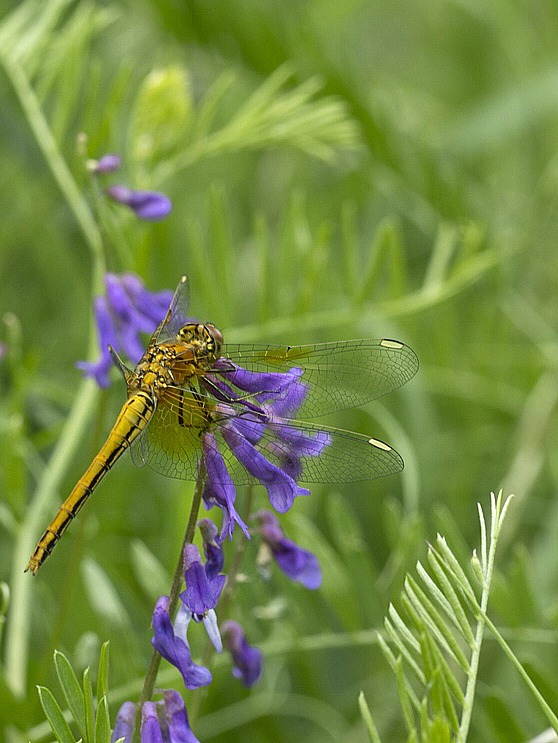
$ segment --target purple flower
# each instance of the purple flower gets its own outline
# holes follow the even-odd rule
[[[192,544],[186,544],[184,551],[184,561],[186,589],[181,593],[180,597],[184,607],[195,622],[203,622],[209,637],[216,650],[221,653],[222,644],[218,628],[215,609],[226,580],[224,575],[215,575],[214,565],[210,564],[209,568],[202,564],[198,548]]]
[[[232,538],[235,523],[239,524],[245,535],[250,539],[248,527],[239,515],[234,506],[236,495],[236,490],[231,477],[217,443],[214,434],[207,432],[202,435],[202,443],[203,455],[207,477],[204,485],[203,496],[204,502],[208,508],[216,505],[223,510],[223,523],[220,537],[221,541],[226,537]]]
[[[223,437],[236,458],[250,474],[266,487],[271,505],[278,511],[282,513],[290,509],[296,496],[303,495],[309,495],[310,491],[297,485],[296,481],[286,472],[266,458],[238,429],[234,422],[225,422],[222,431]]]
[[[141,713],[141,722],[140,735],[141,743],[163,743],[163,735],[157,712],[157,703],[148,701],[143,703]]]
[[[257,531],[261,536],[266,547],[268,548],[280,569],[292,580],[300,582],[308,589],[316,589],[321,585],[322,575],[319,563],[314,554],[300,547],[284,536],[277,517],[270,511],[262,510],[253,516],[259,523]],[[268,560],[265,555],[261,559],[264,563]]]
[[[169,214],[172,209],[172,203],[168,197],[163,193],[152,191],[133,190],[121,185],[113,185],[106,189],[107,195],[117,202],[125,205],[132,209],[138,218],[148,221],[159,221],[165,218]]]
[[[163,690],[159,692],[164,699],[159,702],[145,701],[141,706],[141,715],[140,738],[141,743],[200,743],[191,730],[185,706],[181,696],[175,690]],[[122,737],[126,743],[132,743],[138,710],[138,705],[131,702],[125,702],[121,707],[117,715],[115,727],[110,740],[114,743]]]
[[[172,743],[199,743],[198,739],[195,737],[190,728],[187,712],[181,696],[174,690],[163,691],[165,713],[167,724],[167,728],[169,735],[168,740]]]
[[[152,293],[146,290],[140,278],[133,274],[118,275],[107,273],[105,277],[106,296],[97,297],[95,301],[95,313],[101,356],[96,362],[78,362],[77,366],[84,371],[87,376],[94,378],[101,387],[109,387],[109,372],[112,366],[112,359],[108,349],[110,345],[118,352],[124,354],[134,364],[138,362],[143,354],[143,347],[139,337],[139,333],[153,333],[159,323],[164,318],[173,294],[167,291]]]
[[[205,518],[198,522],[198,527],[202,536],[204,554],[206,558],[205,569],[208,579],[210,580],[217,576],[223,570],[224,564],[224,554],[223,549],[218,539],[218,530],[215,524],[209,519]]]
[[[208,685],[212,679],[210,671],[205,667],[196,665],[192,660],[186,633],[191,614],[186,613],[185,607],[180,607],[173,627],[169,613],[169,599],[166,595],[158,599],[153,615],[154,636],[152,640],[152,645],[160,654],[164,658],[178,669],[182,675],[186,688],[193,689]]]
[[[135,726],[138,709],[138,705],[131,702],[124,702],[118,711],[114,728],[111,739],[112,743],[114,743],[121,738],[124,738],[124,743],[132,743],[133,739],[133,734]]]
[[[87,163],[89,171],[94,174],[103,174],[115,172],[121,167],[121,157],[116,154],[106,154],[98,160],[92,160]]]
[[[241,680],[246,687],[250,687],[258,681],[262,672],[262,654],[260,650],[248,644],[243,628],[236,622],[232,621],[228,621],[223,624],[222,630],[225,648],[230,651],[234,664],[233,675],[237,678]]]
[[[215,363],[214,370],[200,381],[207,392],[221,402],[215,408],[215,417],[222,419],[220,435],[240,465],[257,481],[266,487],[271,505],[279,512],[286,512],[292,505],[296,496],[310,494],[308,490],[296,484],[303,474],[303,458],[319,456],[332,439],[325,431],[301,431],[293,425],[288,425],[284,419],[295,415],[304,401],[308,387],[300,379],[304,371],[296,366],[286,372],[257,372],[237,366],[223,356]],[[205,433],[203,437],[204,461],[207,474],[204,495],[206,505],[217,504],[225,511],[221,539],[231,535],[236,522],[247,532],[233,505],[236,494],[231,473],[219,447],[224,444],[214,433]],[[238,405],[244,406],[245,413],[238,413]],[[236,402],[235,409],[230,404],[231,400]]]

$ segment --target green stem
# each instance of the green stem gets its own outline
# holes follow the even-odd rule
[[[172,618],[175,613],[179,598],[180,591],[183,579],[184,565],[184,549],[187,544],[191,544],[193,540],[202,498],[204,477],[201,471],[195,489],[188,522],[184,538],[175,570],[170,595],[169,614]],[[152,696],[161,659],[161,655],[154,649],[145,679],[143,688],[140,697],[140,705],[150,700]]]
[[[513,651],[496,627],[489,618],[485,616],[484,620],[488,628],[492,633],[504,651],[509,660],[510,660],[537,700],[551,725],[556,733],[558,733],[558,718],[544,698]]]
[[[38,536],[47,519],[57,502],[59,488],[67,470],[74,460],[97,404],[99,389],[92,380],[84,380],[81,384],[69,415],[55,449],[46,467],[38,484],[35,495],[19,531],[14,548],[11,579],[10,583],[12,595],[6,633],[6,658],[5,665],[6,679],[14,694],[22,696],[26,690],[31,610],[32,577],[22,572]]]
[[[475,645],[472,652],[466,690],[463,705],[463,711],[456,743],[466,743],[471,721],[476,689],[476,684],[484,630],[488,619],[487,610],[497,546],[503,518],[508,508],[505,504],[503,513],[501,507],[502,492],[496,500],[492,495],[491,506],[491,523],[489,549],[486,556],[485,547],[481,550],[481,564],[483,576],[482,591],[477,627],[475,637]],[[486,539],[484,519],[479,506],[481,525],[481,533],[484,545]]]

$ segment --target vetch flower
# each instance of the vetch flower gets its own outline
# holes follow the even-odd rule
[[[238,429],[234,421],[223,423],[222,431],[223,437],[236,458],[250,474],[266,487],[271,505],[278,511],[282,513],[290,509],[296,496],[311,494],[308,489],[300,487],[290,475],[278,466],[273,463],[252,444]]]
[[[319,456],[331,442],[329,434],[318,430],[304,431],[287,424],[284,418],[296,415],[306,396],[307,387],[300,379],[304,370],[294,367],[286,372],[255,372],[235,365],[225,356],[215,362],[214,369],[200,382],[207,392],[221,402],[215,407],[214,416],[222,418],[219,438],[210,431],[202,436],[205,467],[207,473],[204,496],[207,505],[215,503],[224,510],[224,520],[220,538],[231,537],[235,522],[239,523],[246,533],[245,525],[240,521],[233,504],[236,493],[233,477],[228,470],[228,465],[220,448],[224,442],[236,459],[255,481],[266,487],[271,505],[281,513],[289,510],[297,496],[308,495],[310,491],[297,485],[297,481],[303,474],[303,458]],[[238,405],[245,406],[246,413],[238,414]],[[235,409],[231,407],[231,400],[236,403]]]
[[[181,600],[193,619],[197,622],[203,622],[209,637],[217,651],[221,653],[222,645],[216,618],[215,609],[226,580],[224,575],[215,575],[213,564],[208,570],[202,563],[198,548],[192,544],[186,544],[184,551],[184,573],[186,588],[180,595]]]
[[[129,701],[123,703],[117,714],[115,725],[111,739],[112,743],[124,737],[124,743],[132,743],[138,709],[138,705]]]
[[[172,297],[172,292],[166,291],[153,293],[146,290],[140,278],[130,273],[119,276],[108,272],[105,276],[106,296],[97,297],[94,304],[101,356],[96,362],[78,362],[77,366],[84,371],[86,375],[94,378],[101,387],[109,387],[109,372],[112,366],[112,360],[108,348],[110,344],[117,352],[122,353],[134,364],[139,361],[143,353],[143,347],[139,337],[140,333],[152,334],[165,315]]]
[[[222,625],[222,631],[225,648],[230,651],[234,663],[233,674],[236,678],[240,679],[246,687],[250,687],[258,681],[262,672],[262,654],[260,650],[250,645],[247,641],[243,628],[237,622],[228,620]]]
[[[249,538],[249,529],[234,507],[234,503],[236,496],[236,489],[214,436],[211,432],[207,432],[202,435],[202,445],[205,468],[207,477],[204,484],[203,499],[207,508],[217,505],[223,512],[223,522],[220,539],[232,538],[235,523],[239,524],[245,535]]]
[[[141,704],[140,729],[140,743],[200,743],[190,728],[187,712],[181,696],[174,690],[160,690],[163,700],[158,702],[148,701]],[[121,707],[117,715],[116,722],[111,738],[112,743],[116,743],[120,738],[124,738],[125,743],[132,743],[138,715],[139,705],[126,701]]]
[[[206,559],[205,568],[206,574],[209,580],[213,579],[223,570],[224,564],[224,554],[223,549],[218,539],[218,530],[215,524],[209,519],[205,518],[198,522],[198,527],[202,536],[204,554]]]
[[[152,645],[160,654],[164,658],[178,669],[182,675],[186,688],[193,689],[208,685],[212,679],[212,675],[208,669],[193,662],[191,655],[186,632],[191,615],[182,605],[179,610],[173,627],[169,613],[169,596],[162,596],[157,601],[153,615],[154,636],[152,640]]]
[[[141,743],[163,743],[163,735],[157,712],[157,703],[149,701],[143,703],[141,713],[141,722],[140,735]]]
[[[299,582],[309,589],[316,589],[321,585],[322,575],[320,566],[316,556],[285,537],[276,516],[270,510],[261,510],[253,516],[259,523],[257,530],[263,541],[264,549],[259,558],[260,564],[264,566],[269,562],[269,557],[273,558],[281,570],[291,579]]]
[[[103,174],[115,172],[121,167],[121,157],[116,154],[107,154],[96,160],[89,160],[87,163],[87,167],[90,172],[94,174]]]
[[[138,218],[147,221],[159,221],[165,218],[169,214],[172,209],[172,202],[165,194],[154,191],[134,190],[122,185],[115,185],[107,187],[106,191],[107,195],[115,201],[132,209]]]
[[[164,706],[164,710],[167,723],[167,727],[170,743],[200,743],[191,730],[186,709],[181,696],[175,690],[163,690]]]

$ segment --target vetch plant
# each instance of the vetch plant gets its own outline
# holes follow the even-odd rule
[[[408,574],[401,596],[402,613],[391,604],[384,622],[385,633],[378,634],[378,642],[395,676],[401,709],[409,743],[421,741],[450,741],[465,743],[468,739],[476,697],[480,660],[486,632],[490,632],[529,688],[554,730],[558,733],[558,718],[538,689],[521,663],[488,615],[488,604],[495,566],[496,551],[505,518],[514,496],[504,498],[501,490],[497,496],[491,493],[490,524],[488,528],[482,506],[478,504],[480,527],[480,553],[474,549],[470,565],[474,580],[470,579],[443,536],[438,534],[435,544],[428,546],[428,569],[421,562],[417,563],[418,580]],[[382,743],[379,734],[363,694],[358,702],[372,743]]]

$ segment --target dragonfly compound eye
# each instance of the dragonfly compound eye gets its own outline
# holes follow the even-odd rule
[[[224,343],[224,339],[221,331],[212,324],[208,323],[206,327],[218,347],[219,347]]]

